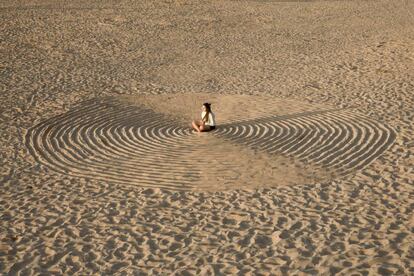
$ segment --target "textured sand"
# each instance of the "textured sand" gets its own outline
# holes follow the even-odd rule
[[[0,5],[0,189],[0,274],[111,274],[218,275],[222,274],[321,275],[409,275],[414,273],[414,156],[414,2],[398,0],[394,1],[160,1],[113,2],[3,1]],[[211,101],[220,127],[213,133],[197,135],[188,131],[188,121],[198,116],[203,101]]]

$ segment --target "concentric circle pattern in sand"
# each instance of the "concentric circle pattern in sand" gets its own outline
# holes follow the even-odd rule
[[[143,187],[156,187],[177,190],[192,190],[197,188],[197,182],[204,171],[203,157],[206,146],[202,144],[202,139],[188,127],[169,117],[144,106],[130,105],[117,101],[100,99],[87,102],[79,107],[62,115],[47,120],[31,128],[26,135],[26,145],[37,161],[57,172],[125,184],[131,184]],[[345,110],[326,110],[297,113],[279,116],[269,116],[229,122],[222,122],[214,132],[208,134],[210,138],[260,151],[270,155],[282,155],[292,157],[304,163],[310,163],[317,166],[322,170],[328,170],[336,176],[342,176],[363,168],[369,164],[390,146],[395,138],[395,133],[391,128],[361,115]],[[228,153],[218,150],[212,153],[214,160],[226,157]],[[214,168],[215,174],[220,174],[229,169],[224,163],[217,162],[223,166]]]
[[[223,125],[215,134],[237,143],[241,143],[251,148],[255,148],[271,154],[281,154],[291,156],[305,163],[310,162],[335,172],[336,176],[343,176],[365,167],[374,160],[392,144],[395,139],[395,132],[387,126],[351,111],[334,109],[330,110],[298,113],[282,116],[271,116],[250,120],[235,122]]]

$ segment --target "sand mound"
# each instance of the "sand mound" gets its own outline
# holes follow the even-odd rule
[[[395,138],[394,131],[389,127],[349,110],[329,109],[267,98],[263,97],[228,95],[214,97],[200,94],[174,94],[170,95],[108,98],[97,99],[85,102],[73,110],[40,123],[29,130],[26,137],[26,145],[39,162],[58,172],[124,184],[179,190],[218,190],[240,188],[254,188],[260,186],[271,186],[307,184],[349,174],[366,166],[374,160],[391,145]],[[212,100],[218,119],[218,127],[214,132],[197,134],[188,125],[200,104],[194,104],[201,99]],[[250,102],[255,102],[255,106],[249,106]]]

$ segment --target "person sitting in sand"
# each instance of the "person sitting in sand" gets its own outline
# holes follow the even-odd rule
[[[194,120],[192,123],[192,127],[198,132],[203,132],[210,131],[214,129],[215,129],[215,116],[213,112],[211,110],[211,104],[209,103],[204,103],[202,106],[201,120]]]

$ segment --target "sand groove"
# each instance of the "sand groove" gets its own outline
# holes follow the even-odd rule
[[[190,155],[206,145],[200,143],[200,138],[191,130],[165,115],[142,106],[131,106],[117,101],[95,100],[84,103],[81,107],[40,123],[29,130],[26,136],[26,144],[33,156],[42,164],[61,173],[112,181],[118,183],[178,190],[193,189],[203,171],[202,152],[195,158]],[[340,176],[348,174],[360,169],[369,164],[390,146],[395,138],[394,131],[385,125],[347,110],[325,110],[277,116],[266,116],[250,120],[237,120],[221,124],[210,137],[274,155],[283,155],[293,157],[302,162],[315,164]],[[223,158],[224,152],[217,151],[208,153],[218,162],[214,172],[219,173],[231,168],[231,163]]]

